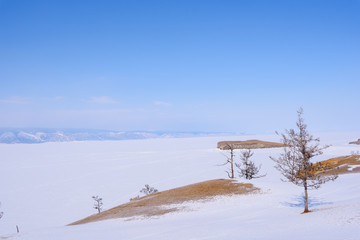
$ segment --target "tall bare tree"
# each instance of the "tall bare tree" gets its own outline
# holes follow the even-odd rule
[[[285,130],[285,133],[280,134],[282,143],[288,147],[284,147],[284,151],[278,158],[270,157],[276,164],[276,169],[279,170],[284,177],[283,181],[288,181],[304,188],[304,213],[309,212],[308,203],[308,189],[317,189],[326,182],[337,179],[337,175],[325,175],[318,172],[330,169],[330,166],[326,166],[322,164],[313,164],[310,160],[314,157],[322,154],[324,149],[330,146],[320,146],[320,138],[315,138],[308,132],[307,127],[302,116],[303,114],[303,108],[298,109],[297,132],[293,129]]]
[[[233,144],[231,144],[227,143],[223,148],[223,150],[229,150],[230,152],[230,156],[224,154],[226,158],[227,158],[225,163],[221,165],[225,165],[230,164],[230,169],[227,171],[225,172],[227,173],[229,178],[233,179],[234,177],[234,150],[235,148]]]
[[[250,160],[254,153],[249,149],[245,150],[240,153],[240,157],[241,163],[235,163],[235,165],[238,169],[239,178],[240,177],[244,177],[249,180],[256,178],[264,177],[267,174],[263,175],[259,175],[260,169],[261,169],[261,165],[258,167],[256,166],[254,162]]]

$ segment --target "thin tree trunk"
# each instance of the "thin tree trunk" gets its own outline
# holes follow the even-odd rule
[[[308,194],[307,183],[305,180],[304,186],[305,194],[304,198],[305,206],[304,213],[306,213],[310,212],[308,208]]]
[[[233,161],[233,149],[231,149],[231,178],[234,178],[234,174]]]

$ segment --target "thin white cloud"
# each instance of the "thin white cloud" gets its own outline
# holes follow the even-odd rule
[[[29,104],[32,102],[27,98],[25,98],[17,96],[13,96],[5,99],[0,99],[0,103],[17,104]]]
[[[57,96],[53,97],[46,97],[42,98],[43,100],[50,101],[55,101],[56,102],[64,100],[64,97],[62,96]]]
[[[169,107],[173,105],[172,104],[167,102],[160,101],[156,101],[155,100],[154,105],[161,106]]]
[[[89,102],[91,103],[106,104],[115,104],[119,103],[119,102],[107,96],[101,96],[99,97],[92,97]]]
[[[64,99],[64,97],[62,96],[56,96],[51,99],[55,101],[60,101]]]

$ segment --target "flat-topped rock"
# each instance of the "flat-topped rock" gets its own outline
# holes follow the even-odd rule
[[[269,148],[274,148],[285,147],[285,145],[281,143],[264,141],[258,140],[247,140],[245,141],[222,141],[217,143],[217,148],[219,148],[221,150],[237,149],[250,149]]]
[[[360,145],[360,139],[358,139],[358,140],[353,142],[349,142],[349,144],[355,144]]]

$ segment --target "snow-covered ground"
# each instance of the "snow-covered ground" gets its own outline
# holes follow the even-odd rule
[[[139,194],[139,190],[146,184],[153,186],[161,191],[189,184],[212,179],[226,178],[226,166],[216,166],[225,162],[225,158],[216,147],[217,142],[223,140],[239,140],[256,139],[272,141],[278,141],[279,137],[275,135],[262,136],[218,137],[113,141],[48,143],[35,145],[19,144],[12,145],[0,144],[0,160],[1,164],[0,185],[0,200],[2,204],[0,211],[5,212],[0,222],[0,239],[48,240],[111,239],[290,239],[360,239],[360,174],[341,175],[336,181],[325,184],[318,190],[310,192],[310,208],[314,212],[307,214],[300,214],[303,209],[301,201],[302,189],[290,183],[281,182],[280,175],[274,168],[269,156],[277,156],[283,149],[256,149],[252,160],[261,165],[263,173],[267,173],[266,177],[249,181],[263,190],[261,194],[219,198],[207,203],[187,203],[187,210],[149,219],[116,219],[70,227],[65,225],[94,213],[92,195],[100,195],[103,199],[105,209],[128,202],[130,198]],[[320,136],[322,144],[333,144],[325,153],[314,160],[321,160],[343,155],[348,155],[353,151],[360,151],[360,146],[347,143],[360,138],[360,133],[343,133],[339,134],[314,134]],[[16,225],[20,226],[20,234],[16,234]]]

